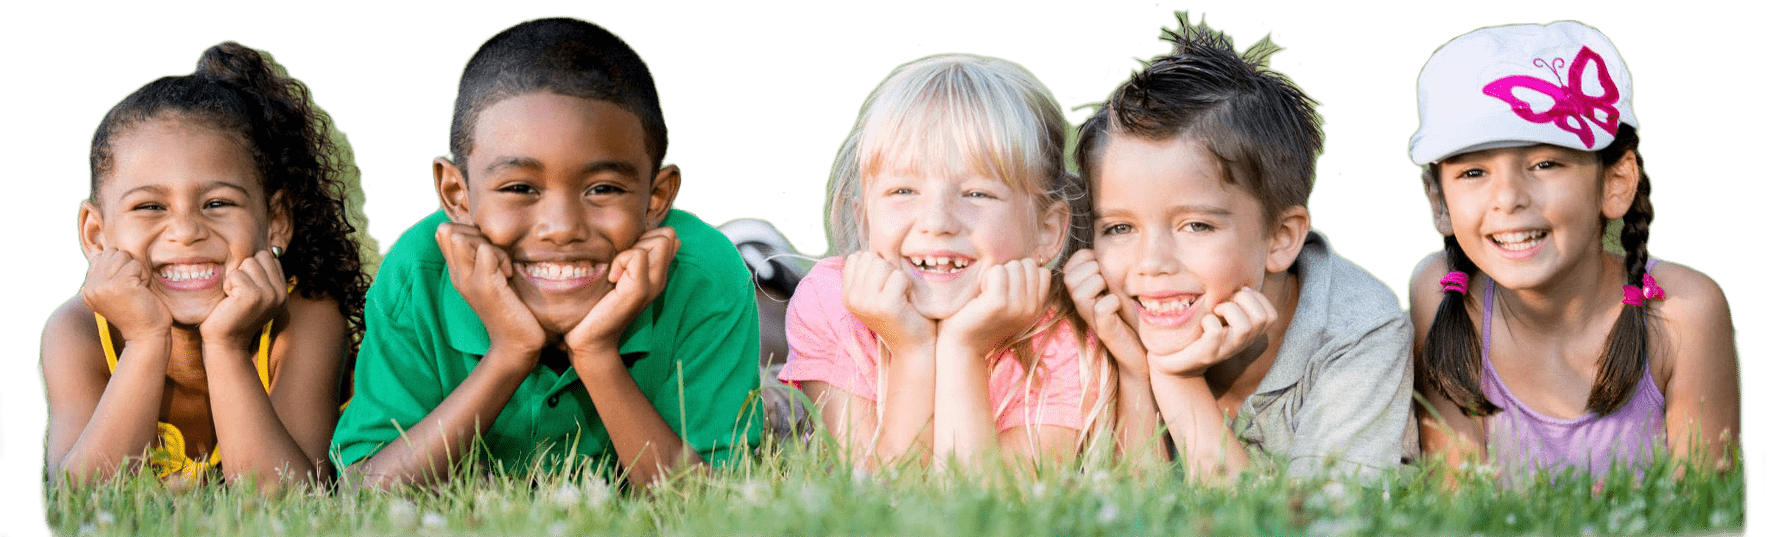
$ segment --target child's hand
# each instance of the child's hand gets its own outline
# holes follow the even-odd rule
[[[1210,367],[1226,360],[1251,346],[1256,340],[1265,336],[1270,325],[1278,319],[1278,313],[1265,296],[1246,286],[1234,294],[1232,298],[1215,306],[1211,313],[1202,320],[1203,333],[1197,340],[1176,353],[1169,355],[1148,354],[1148,365],[1154,371],[1183,377],[1200,376]]]
[[[169,335],[172,322],[171,314],[162,298],[149,288],[153,277],[146,266],[128,253],[118,249],[106,249],[89,257],[89,270],[82,288],[82,299],[93,311],[105,317],[109,324],[118,328],[127,342],[155,336],[164,337]]]
[[[228,271],[222,286],[224,296],[198,328],[206,343],[221,343],[251,349],[260,330],[276,311],[283,306],[287,297],[286,281],[279,261],[268,251],[259,251]]]
[[[535,316],[511,288],[509,279],[514,275],[515,269],[509,256],[503,249],[491,244],[476,226],[447,222],[439,224],[436,239],[448,267],[452,283],[484,323],[489,333],[490,345],[494,347],[508,347],[515,356],[528,356],[531,362],[521,369],[533,368],[546,339],[546,334]],[[493,352],[490,348],[488,355],[503,354]]]
[[[1045,268],[1032,259],[1019,259],[1005,264],[985,268],[980,276],[981,288],[980,293],[949,318],[940,323],[941,336],[947,341],[958,341],[973,348],[982,350],[999,344],[1034,324],[1047,309],[1045,300],[1049,289],[1051,276]]]
[[[1083,249],[1073,255],[1064,266],[1064,279],[1076,308],[1088,326],[1103,344],[1122,371],[1143,378],[1147,375],[1147,361],[1144,348],[1134,330],[1120,315],[1121,300],[1109,292],[1092,249]]]
[[[643,233],[633,247],[618,253],[609,264],[608,277],[614,286],[565,337],[570,351],[574,357],[604,355],[596,351],[609,350],[608,355],[614,355],[621,335],[638,314],[662,292],[668,280],[668,268],[681,244],[673,228],[662,226]]]
[[[932,343],[936,336],[936,323],[920,315],[911,307],[909,294],[911,287],[910,277],[898,267],[872,252],[860,251],[847,256],[842,273],[845,306],[868,328],[881,337],[891,350]]]

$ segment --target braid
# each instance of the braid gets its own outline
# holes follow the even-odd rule
[[[1609,414],[1630,400],[1649,361],[1648,346],[1648,318],[1650,301],[1641,306],[1625,305],[1610,332],[1602,355],[1599,359],[1597,377],[1586,406],[1598,414]],[[1628,285],[1642,285],[1649,256],[1646,245],[1649,237],[1649,227],[1653,217],[1653,208],[1649,198],[1651,187],[1637,150],[1638,139],[1633,127],[1623,125],[1617,135],[1616,140],[1597,154],[1604,167],[1612,167],[1629,151],[1633,151],[1640,176],[1634,197],[1628,210],[1622,217],[1620,240],[1624,252],[1623,261]]]
[[[1462,409],[1462,413],[1469,416],[1482,416],[1494,413],[1500,409],[1486,398],[1480,385],[1481,359],[1479,335],[1466,305],[1465,292],[1445,291],[1421,350],[1417,373],[1419,390],[1432,389],[1444,395]],[[1469,259],[1453,236],[1444,236],[1445,257],[1451,270],[1472,276],[1478,272],[1476,265]],[[1434,164],[1426,178],[1434,180],[1435,168]]]

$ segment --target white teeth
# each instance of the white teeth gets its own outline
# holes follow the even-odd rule
[[[1136,297],[1142,308],[1155,313],[1166,314],[1179,312],[1191,306],[1196,299],[1197,295],[1188,295],[1186,296],[1178,296],[1166,299],[1158,299],[1143,297]]]
[[[907,258],[917,267],[927,272],[942,274],[957,272],[969,266],[972,262],[964,258],[955,258],[944,256],[914,256]]]
[[[203,264],[178,264],[165,266],[159,272],[159,276],[167,281],[178,282],[209,279],[215,275],[216,265],[207,263]]]
[[[1544,239],[1547,233],[1545,230],[1533,230],[1531,231],[1517,231],[1491,234],[1490,238],[1501,247],[1507,250],[1517,251],[1529,249]]]
[[[570,263],[548,262],[526,263],[522,265],[524,272],[529,276],[534,278],[552,280],[567,280],[587,277],[591,274],[593,267],[592,263],[587,261]]]

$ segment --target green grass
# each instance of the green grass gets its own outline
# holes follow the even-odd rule
[[[1291,480],[1266,472],[1247,472],[1226,485],[1187,485],[1179,472],[1094,464],[1030,473],[1006,470],[941,474],[905,466],[870,474],[856,472],[826,444],[813,446],[764,450],[754,461],[709,475],[684,475],[667,480],[645,494],[619,490],[592,471],[508,473],[467,470],[441,489],[390,493],[354,489],[294,491],[268,498],[248,487],[211,486],[172,491],[146,476],[95,485],[48,487],[48,522],[55,533],[81,535],[711,535],[956,535],[1045,536],[1224,534],[1247,535],[1490,535],[1685,534],[1742,530],[1745,502],[1743,473],[1690,471],[1680,480],[1672,477],[1678,465],[1658,461],[1641,476],[1621,470],[1600,481],[1550,478],[1506,488],[1479,472],[1466,472],[1461,483],[1449,487],[1437,468],[1413,468],[1377,481],[1318,479]]]

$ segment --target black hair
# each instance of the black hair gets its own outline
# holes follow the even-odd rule
[[[187,121],[213,128],[238,140],[253,162],[268,202],[278,192],[292,222],[291,242],[279,260],[285,275],[295,280],[295,292],[308,299],[332,299],[348,322],[353,344],[343,368],[349,372],[357,338],[363,332],[363,305],[369,279],[363,267],[354,227],[347,219],[346,188],[339,176],[352,164],[339,161],[340,150],[329,136],[332,120],[315,106],[306,86],[281,72],[267,55],[234,42],[225,42],[204,51],[193,74],[160,78],[131,93],[106,114],[91,140],[89,199],[97,203],[98,191],[115,166],[113,141],[136,125],[155,119]]]
[[[645,138],[645,146],[656,172],[663,161],[667,145],[667,132],[655,85],[648,69],[639,56],[617,36],[594,24],[571,18],[549,18],[520,23],[490,38],[470,59],[461,76],[451,127],[450,149],[459,166],[464,166],[474,144],[473,130],[480,114],[487,108],[507,98],[544,90],[566,96],[610,102],[639,117]]]
[[[1424,341],[1417,372],[1419,389],[1436,389],[1470,416],[1492,415],[1500,408],[1484,396],[1480,383],[1481,361],[1480,337],[1467,305],[1467,294],[1446,290]],[[1587,409],[1600,415],[1612,413],[1630,400],[1649,361],[1649,302],[1640,306],[1625,305],[1612,327],[1598,362],[1599,369],[1586,405]],[[1649,198],[1651,186],[1638,150],[1639,139],[1634,126],[1622,124],[1612,144],[1594,153],[1605,173],[1631,151],[1640,171],[1638,185],[1628,211],[1623,215],[1620,235],[1626,284],[1640,286],[1644,277],[1649,256],[1646,246],[1654,210]],[[1453,236],[1444,236],[1444,250],[1449,269],[1474,277],[1479,268],[1469,259]],[[1426,167],[1423,179],[1440,193],[1440,164],[1433,163]]]
[[[1239,54],[1226,35],[1203,24],[1190,26],[1187,13],[1178,13],[1178,30],[1164,29],[1160,39],[1175,45],[1172,53],[1154,58],[1122,84],[1081,126],[1075,157],[1081,174],[1089,181],[1096,178],[1099,157],[1112,132],[1161,142],[1185,136],[1200,143],[1221,162],[1226,182],[1243,186],[1262,202],[1267,220],[1273,220],[1287,207],[1306,204],[1314,183],[1316,158],[1321,151],[1323,135],[1313,101],[1283,75],[1267,68],[1268,57],[1281,49],[1266,38]]]

